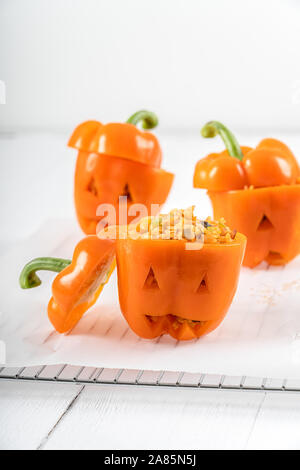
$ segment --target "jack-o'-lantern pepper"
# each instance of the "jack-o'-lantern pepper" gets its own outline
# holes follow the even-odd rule
[[[56,330],[61,333],[65,332],[74,327],[86,310],[94,304],[114,267],[114,253],[117,258],[119,298],[122,312],[132,330],[140,337],[150,339],[167,333],[178,340],[190,340],[208,333],[216,328],[223,320],[231,303],[236,290],[246,243],[246,237],[229,229],[222,218],[218,223],[211,220],[202,221],[193,216],[193,207],[185,211],[173,210],[170,214],[144,218],[137,224],[124,227],[109,227],[96,236],[89,236],[79,243],[75,250],[72,263],[68,260],[42,259],[34,260],[25,266],[20,279],[22,288],[38,286],[34,279],[36,269],[49,269],[58,270],[67,264],[54,281],[52,289],[53,296],[48,305],[49,318]]]
[[[229,225],[247,236],[247,247],[243,265],[253,268],[264,260],[270,265],[281,265],[287,263],[300,253],[300,172],[298,163],[290,149],[283,143],[275,139],[268,138],[261,141],[255,149],[248,147],[240,147],[235,137],[225,126],[216,121],[211,121],[204,126],[201,132],[204,137],[213,137],[219,134],[225,143],[226,148],[223,152],[211,154],[197,162],[194,175],[194,187],[207,189],[213,206],[215,219],[224,217]]]
[[[161,215],[158,221],[154,217],[150,222],[150,226],[140,229],[138,237],[127,237],[117,241],[117,263],[120,306],[124,316],[134,332],[141,337],[151,339],[167,333],[177,340],[190,340],[201,337],[217,328],[224,318],[233,299],[237,286],[246,243],[246,236],[229,230],[222,218],[218,223],[211,220],[201,221],[193,216],[193,210],[186,212],[175,210],[170,213],[171,217]],[[181,219],[184,214],[184,223]]]
[[[87,234],[95,234],[99,221],[103,222],[104,227],[106,223],[119,224],[121,205],[125,211],[126,220],[122,220],[122,224],[130,222],[139,215],[130,208],[135,204],[143,204],[150,214],[151,205],[157,205],[157,209],[152,209],[152,213],[159,213],[159,208],[165,201],[173,184],[174,175],[161,169],[162,152],[158,141],[154,134],[139,130],[136,126],[141,122],[144,130],[155,128],[158,123],[157,115],[148,111],[139,111],[129,118],[126,123],[116,123],[102,124],[96,121],[87,121],[77,127],[70,138],[68,145],[79,150],[75,173],[75,185],[74,194],[77,217],[82,230]],[[112,205],[115,209],[115,221],[107,211],[107,205]]]

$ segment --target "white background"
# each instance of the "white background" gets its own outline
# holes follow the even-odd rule
[[[158,113],[162,128],[187,128],[198,129],[204,121],[211,119],[223,120],[236,129],[249,129],[258,128],[288,130],[300,130],[300,64],[299,55],[300,33],[300,2],[295,0],[56,0],[0,0],[0,78],[7,83],[7,105],[0,108],[0,130],[7,130],[37,128],[70,130],[80,121],[93,118],[104,121],[123,120],[139,108],[150,108]]]

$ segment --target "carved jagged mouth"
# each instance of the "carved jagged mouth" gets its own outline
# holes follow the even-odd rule
[[[274,251],[269,251],[269,252],[266,258],[267,262],[268,262],[271,264],[282,264],[282,263],[284,260],[283,256],[278,252]]]
[[[169,314],[164,316],[158,316],[146,315],[146,317],[151,326],[158,325],[163,325],[171,327],[175,330],[179,330],[183,326],[187,326],[191,328],[191,330],[195,330],[207,323],[207,321],[202,321],[187,319],[173,314]]]

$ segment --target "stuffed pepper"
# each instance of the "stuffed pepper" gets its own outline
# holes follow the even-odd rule
[[[173,184],[174,175],[161,169],[162,153],[159,143],[154,134],[140,130],[137,126],[140,122],[145,130],[154,128],[159,123],[155,114],[147,111],[139,111],[129,118],[126,123],[116,123],[102,124],[96,121],[87,121],[77,127],[70,138],[68,145],[78,150],[78,154],[75,175],[75,183],[74,194],[77,217],[82,230],[87,234],[95,234],[97,226],[101,220],[104,226],[108,223],[119,224],[121,206],[124,213],[122,224],[131,222],[137,215],[131,208],[134,204],[143,204],[149,213],[152,204],[158,207],[151,212],[158,213],[160,207],[165,201]],[[112,215],[107,213],[106,209],[110,204],[115,210],[114,221]],[[107,223],[108,214],[110,218]]]
[[[223,125],[215,120],[206,124],[201,131],[204,137],[213,137],[220,134],[227,149],[220,153],[213,153],[198,161],[195,168],[194,177],[194,187],[207,189],[212,203],[215,218],[224,217],[228,223],[247,236],[247,246],[243,265],[253,268],[264,261],[271,265],[281,265],[287,263],[300,253],[300,177],[299,165],[291,150],[283,143],[275,139],[268,138],[261,141],[256,148],[240,147],[234,135]]]
[[[175,210],[169,214],[142,219],[135,230],[129,231],[128,236],[117,241],[117,264],[120,307],[126,320],[134,332],[143,338],[154,338],[167,333],[177,340],[190,340],[211,332],[220,324],[225,316],[235,294],[246,243],[246,238],[242,235],[230,230],[223,219],[217,222],[208,219],[204,222],[193,215],[193,207],[185,211]]]
[[[49,318],[56,330],[61,333],[72,329],[83,315],[96,301],[114,266],[114,254],[117,261],[119,299],[122,312],[132,330],[140,337],[150,339],[167,333],[178,340],[190,340],[208,333],[216,328],[224,318],[235,294],[246,243],[246,236],[229,229],[224,220],[214,221],[209,218],[203,222],[193,215],[193,207],[186,210],[173,210],[169,214],[143,218],[137,224],[121,227],[110,226],[102,231],[96,236],[87,236],[75,249],[72,263],[67,260],[52,260],[55,271],[66,266],[54,281],[52,289],[53,295],[48,307]],[[25,267],[21,276],[21,287],[33,287],[39,283],[33,282],[37,269],[49,269],[52,259],[43,258],[34,260]]]

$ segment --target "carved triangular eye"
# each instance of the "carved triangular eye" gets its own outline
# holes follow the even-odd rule
[[[144,289],[159,289],[159,286],[153,270],[151,266],[144,284]]]
[[[129,184],[128,186],[127,182],[123,189],[122,193],[119,195],[122,197],[127,197],[127,202],[129,203],[133,203],[133,200],[131,192],[129,188]]]
[[[196,291],[196,293],[204,293],[208,292],[208,287],[206,274],[201,281]]]
[[[96,185],[95,179],[93,178],[92,178],[89,184],[87,189],[95,196],[98,196],[98,191]]]
[[[273,225],[269,219],[266,215],[263,215],[263,216],[258,226],[257,230],[260,231],[264,231],[269,230],[273,228]]]

